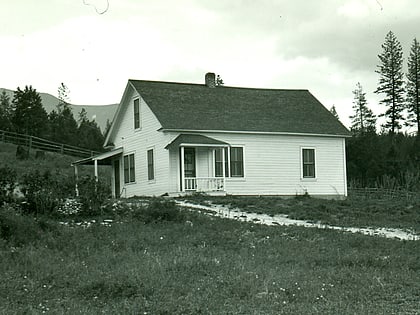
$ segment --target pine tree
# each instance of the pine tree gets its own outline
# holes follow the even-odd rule
[[[106,138],[110,130],[112,124],[111,123],[109,119],[107,119],[105,129],[103,133],[104,134],[104,138]]]
[[[77,142],[77,135],[78,125],[73,115],[72,110],[69,103],[69,91],[67,87],[64,83],[61,83],[58,89],[58,96],[59,102],[57,106],[57,111],[52,111],[49,116],[51,127],[52,132],[51,137],[54,141],[71,145],[75,145]]]
[[[69,96],[70,91],[69,90],[67,86],[63,83],[61,83],[57,90],[59,102],[57,106],[59,115],[64,108],[69,106],[70,99]]]
[[[3,90],[1,94],[0,95],[0,129],[10,131],[14,128],[13,127],[11,120],[11,115],[12,111],[11,107],[10,96]]]
[[[373,92],[385,94],[385,97],[379,102],[387,107],[386,112],[380,116],[385,116],[387,120],[384,127],[388,129],[391,134],[394,134],[401,126],[400,122],[403,118],[402,113],[404,109],[404,93],[402,65],[403,65],[402,48],[400,43],[392,31],[391,31],[386,35],[384,44],[382,46],[383,52],[378,56],[381,63],[377,67],[376,72],[380,75],[378,88]]]
[[[12,121],[15,127],[18,132],[42,137],[48,133],[48,115],[43,107],[41,97],[32,86],[25,86],[25,90],[22,90],[18,87],[14,93],[14,97],[12,103],[13,110]]]
[[[417,131],[420,135],[420,45],[416,38],[413,41],[408,61],[407,86],[407,104],[408,115],[406,125],[411,126],[417,126]]]
[[[366,94],[363,90],[362,85],[358,82],[356,85],[356,89],[353,91],[354,97],[353,105],[354,115],[350,116],[351,122],[351,130],[354,134],[358,134],[368,132],[376,132],[376,118],[372,111],[367,106]]]
[[[334,105],[329,109],[331,110],[329,110],[331,114],[333,114],[334,117],[338,120],[339,120],[339,116],[336,110],[335,105]]]
[[[77,133],[77,137],[78,141],[77,145],[81,147],[87,148],[91,150],[104,151],[102,146],[104,142],[104,137],[98,125],[94,120],[90,121],[87,117],[87,111],[83,108],[79,113],[79,117],[78,121],[79,125]]]

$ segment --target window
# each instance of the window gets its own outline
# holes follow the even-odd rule
[[[225,176],[228,176],[229,172],[228,165],[228,148],[223,148],[215,150],[215,176],[218,177],[222,177],[223,175],[223,166],[225,169]],[[222,152],[224,155],[224,166],[223,163],[223,159]]]
[[[215,158],[215,177],[223,177],[223,161],[222,152],[224,152],[224,157],[225,177],[244,177],[244,164],[243,147],[231,147],[229,148],[217,149],[214,156]]]
[[[154,180],[154,156],[153,149],[151,149],[147,151],[147,157],[148,175],[148,180]]]
[[[138,98],[134,100],[134,127],[135,129],[139,129],[140,127],[140,109],[139,100]]]
[[[303,178],[315,178],[315,149],[311,149],[305,148],[303,149],[302,150],[302,172]]]
[[[130,183],[135,182],[135,165],[134,154],[124,155],[124,183]]]
[[[233,177],[244,177],[244,173],[243,152],[243,148],[241,147],[231,147],[230,150],[230,176]]]

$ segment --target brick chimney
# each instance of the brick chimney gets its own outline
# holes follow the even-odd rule
[[[210,88],[215,88],[216,86],[216,78],[215,73],[208,72],[205,76],[205,85]]]

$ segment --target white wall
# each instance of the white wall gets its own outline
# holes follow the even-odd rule
[[[244,178],[227,178],[226,183],[227,194],[240,194],[261,195],[265,194],[282,195],[295,195],[307,192],[311,195],[319,195],[328,196],[347,195],[345,165],[345,147],[343,138],[310,136],[264,135],[224,133],[209,132],[200,134],[224,141],[233,146],[239,145],[244,147]],[[179,192],[180,174],[179,153],[178,149],[168,150],[164,148],[180,133],[162,132],[157,130],[162,126],[146,104],[140,97],[140,108],[141,130],[134,130],[133,115],[133,100],[140,96],[130,88],[121,110],[121,121],[112,140],[116,147],[124,146],[124,155],[135,153],[135,163],[136,183],[124,184],[124,170],[121,162],[121,188],[126,188],[123,196],[160,195],[164,193]],[[301,151],[302,147],[310,147],[316,149],[316,179],[301,179]],[[197,152],[197,176],[211,176],[213,172],[213,166],[210,151],[206,148],[198,148]],[[154,148],[155,172],[155,180],[149,181],[147,177],[147,150]]]
[[[238,145],[244,147],[244,178],[228,178],[226,182],[227,194],[246,194],[257,195],[262,194],[289,195],[303,194],[307,192],[311,195],[335,196],[347,194],[345,166],[345,147],[343,138],[306,136],[266,135],[215,133],[203,133],[203,135],[227,142],[233,146]],[[301,151],[302,147],[310,147],[316,149],[316,179],[301,179]]]
[[[116,147],[122,146],[124,149],[123,155],[135,153],[135,183],[124,184],[124,170],[122,161],[120,170],[121,176],[121,189],[126,188],[123,192],[122,197],[150,195],[160,195],[170,191],[169,170],[169,151],[163,148],[171,141],[171,136],[158,131],[161,126],[159,122],[146,103],[140,98],[140,113],[141,129],[134,130],[133,114],[134,116],[133,100],[139,96],[137,92],[129,89],[120,114],[121,120],[119,126],[116,131],[113,141]],[[147,158],[147,150],[154,149],[155,180],[148,181]]]

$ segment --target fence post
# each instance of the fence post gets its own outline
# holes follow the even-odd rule
[[[32,146],[32,136],[29,136],[28,153],[29,151],[30,153]]]
[[[61,144],[60,153],[63,154],[64,152],[64,144]]]

